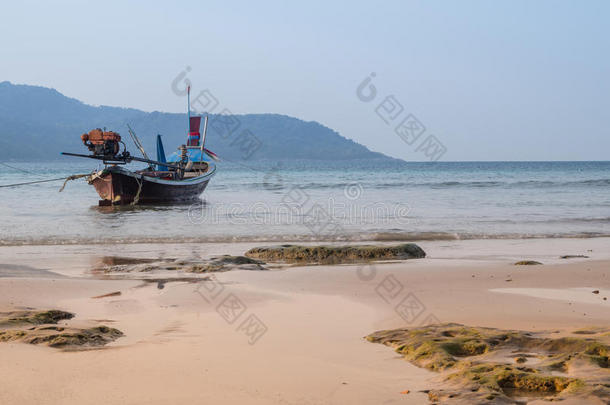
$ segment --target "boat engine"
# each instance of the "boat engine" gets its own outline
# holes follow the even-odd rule
[[[118,154],[120,149],[121,137],[118,133],[111,131],[103,131],[99,128],[92,130],[87,134],[80,135],[84,145],[96,156],[113,157]]]

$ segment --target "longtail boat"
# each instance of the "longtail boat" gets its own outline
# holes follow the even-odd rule
[[[101,198],[99,205],[145,204],[187,202],[198,199],[215,173],[218,157],[212,152],[205,148],[205,139],[207,132],[208,116],[204,120],[203,138],[200,133],[202,116],[192,116],[190,112],[190,86],[188,92],[188,132],[186,144],[180,146],[176,152],[166,158],[160,135],[157,135],[157,160],[150,160],[134,131],[128,126],[133,142],[142,154],[142,158],[130,155],[119,133],[98,128],[82,135],[81,140],[92,154],[87,155],[63,152],[63,155],[74,156],[102,160],[105,165],[104,169],[95,172],[87,177],[88,184],[93,185]],[[142,170],[130,170],[124,166],[133,161],[148,163],[148,167]]]

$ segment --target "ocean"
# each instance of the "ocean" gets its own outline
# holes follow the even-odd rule
[[[180,205],[98,207],[98,193],[82,179],[68,182],[63,192],[58,192],[62,181],[0,189],[0,245],[106,243],[268,241],[446,240],[492,238],[547,238],[570,237],[581,238],[610,236],[610,162],[449,162],[403,163],[297,161],[293,162],[220,162],[218,172],[198,202]],[[0,185],[56,178],[90,172],[98,168],[97,163],[66,157],[61,161],[28,163],[24,162],[5,162],[0,165]]]

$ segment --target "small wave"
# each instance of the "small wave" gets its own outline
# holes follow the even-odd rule
[[[411,187],[420,188],[445,189],[446,188],[534,188],[538,189],[542,188],[573,187],[605,187],[610,186],[610,179],[586,179],[588,180],[568,181],[532,180],[522,181],[448,181],[412,182],[407,182],[403,181],[374,183],[368,180],[361,183],[364,188],[380,189],[401,188],[407,188]],[[296,184],[277,182],[251,182],[234,184],[232,187],[256,190],[265,189],[277,189],[290,188]],[[307,190],[320,189],[332,189],[343,190],[344,188],[354,184],[354,182],[333,182],[329,183],[317,182],[309,182],[296,185],[301,189]],[[226,186],[224,188],[230,188]]]
[[[587,217],[582,218],[560,218],[551,220],[537,221],[532,222],[549,223],[586,223],[605,224],[610,223],[610,217],[593,217],[595,218]]]
[[[610,237],[610,233],[587,232],[571,233],[515,233],[495,234],[473,233],[431,232],[412,232],[396,231],[394,232],[376,232],[344,234],[339,236],[314,236],[310,234],[270,235],[219,236],[189,237],[146,237],[70,238],[26,238],[4,239],[0,240],[0,247],[17,246],[60,245],[79,245],[150,244],[213,243],[251,243],[255,242],[268,243],[301,242],[363,242],[367,241],[388,242],[448,241],[494,239],[504,240],[509,239],[554,239],[558,238],[581,239]]]
[[[587,224],[591,223],[598,224],[606,224],[610,223],[610,217],[584,217],[580,218],[557,218],[551,219],[547,218],[538,220],[536,219],[521,220],[501,219],[486,219],[470,218],[471,221],[482,224],[508,224],[512,225],[525,223],[532,224],[574,224],[583,223]]]
[[[416,232],[412,233],[404,232],[382,232],[373,235],[365,240],[378,241],[439,241],[462,240],[479,240],[496,239],[500,240],[515,239],[558,239],[562,238],[573,239],[581,239],[610,237],[609,233],[586,232],[572,233],[517,233],[495,234],[473,233],[454,233],[432,232]]]

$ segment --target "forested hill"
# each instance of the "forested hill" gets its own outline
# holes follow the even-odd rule
[[[27,85],[15,85],[5,81],[0,83],[0,160],[56,159],[62,151],[87,153],[80,142],[80,135],[96,127],[105,128],[121,133],[132,153],[137,152],[129,139],[126,125],[130,124],[142,141],[151,156],[155,155],[155,136],[162,133],[166,154],[170,153],[186,139],[186,114],[155,112],[145,112],[138,109],[88,105],[63,95],[54,89]],[[278,160],[293,159],[340,160],[367,160],[390,161],[396,160],[373,151],[316,122],[308,122],[292,117],[274,114],[252,114],[229,116],[221,116],[210,114],[206,147],[228,160]]]

